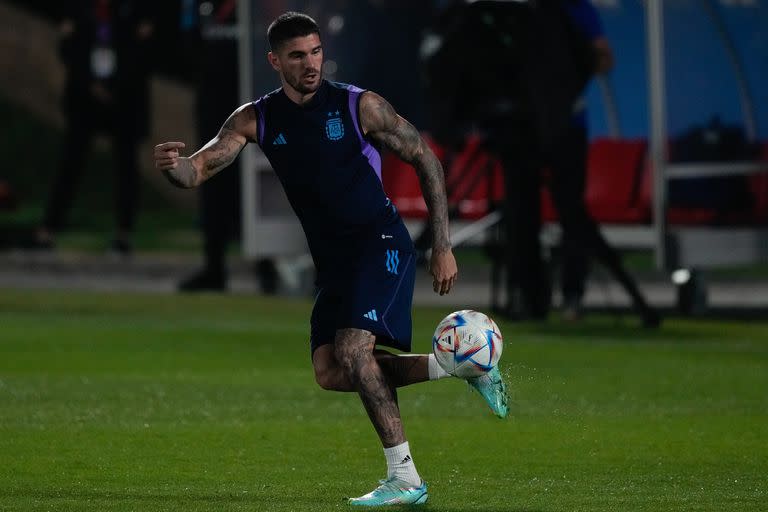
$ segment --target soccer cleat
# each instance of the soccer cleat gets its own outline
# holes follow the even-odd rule
[[[497,367],[494,368],[482,376],[467,379],[468,384],[480,393],[496,416],[503,418],[507,416],[508,412],[508,398],[506,390],[506,386]]]
[[[393,479],[381,480],[379,486],[368,494],[355,498],[349,498],[348,504],[355,506],[378,506],[401,505],[421,505],[426,503],[428,499],[427,484],[423,480],[419,487],[409,487],[396,479],[392,478]]]

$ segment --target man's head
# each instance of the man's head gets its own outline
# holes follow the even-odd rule
[[[279,72],[282,82],[301,94],[309,94],[317,90],[321,82],[321,77],[323,57],[318,24],[310,17],[304,14],[295,12],[286,12],[274,20],[270,25],[267,32],[271,50],[268,55],[269,62],[275,70]]]
[[[267,33],[270,47],[273,52],[279,51],[281,45],[290,40],[297,37],[302,37],[314,34],[320,35],[319,28],[316,22],[309,16],[305,14],[297,12],[286,12],[274,20],[268,28]]]

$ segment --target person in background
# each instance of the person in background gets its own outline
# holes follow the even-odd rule
[[[239,101],[237,51],[236,0],[183,0],[181,13],[182,33],[186,34],[185,38],[192,43],[183,49],[186,53],[186,61],[191,64],[193,84],[195,88],[195,117],[199,143],[204,143],[203,136],[218,128],[221,118],[231,112],[231,105]],[[239,239],[240,219],[240,166],[236,163],[233,170],[205,183],[199,190],[199,221],[203,242],[203,268],[179,282],[178,289],[183,292],[206,291],[223,291],[227,289],[228,275],[227,252],[230,242]]]
[[[589,144],[585,97],[581,96],[573,103],[572,118],[567,128],[557,142],[555,151],[548,152],[546,161],[550,174],[549,186],[562,230],[561,253],[561,285],[563,300],[563,317],[571,322],[580,318],[582,311],[582,303],[588,271],[588,258],[590,253],[610,270],[632,298],[644,326],[655,327],[660,323],[660,316],[647,303],[633,280],[623,267],[620,256],[607,242],[595,221],[588,212],[585,202],[585,192]],[[563,0],[563,4],[573,32],[573,36],[587,43],[588,53],[588,78],[607,74],[614,67],[614,56],[608,40],[605,35],[598,11],[589,0]]]
[[[497,314],[513,320],[547,320],[551,304],[551,278],[540,240],[541,222],[540,191],[544,169],[550,170],[552,191],[564,233],[565,270],[562,284],[568,318],[578,318],[586,275],[586,255],[590,252],[611,271],[632,298],[645,326],[657,326],[660,317],[648,304],[587,211],[584,196],[588,144],[582,94],[595,73],[608,72],[614,61],[593,6],[586,0],[564,0],[544,2],[483,1],[454,0],[444,5],[434,25],[435,43],[424,59],[435,137],[448,145],[460,143],[469,131],[480,132],[484,148],[499,160],[504,170],[504,202],[498,206],[503,214],[502,245],[491,254],[505,271],[506,304],[494,306]],[[456,79],[448,82],[442,79],[448,69]]]
[[[182,39],[187,42],[182,49],[187,67],[187,73],[195,90],[195,117],[199,145],[207,142],[205,136],[219,128],[221,119],[231,112],[231,106],[240,99],[237,28],[237,0],[181,0],[179,17]],[[203,267],[182,280],[177,286],[180,292],[222,292],[228,289],[229,266],[227,253],[231,243],[240,240],[241,222],[241,165],[235,161],[233,170],[204,183],[199,190],[199,222],[203,244]],[[264,293],[276,293],[278,279],[273,259],[265,258],[255,263],[255,274]],[[274,12],[281,2],[264,3],[256,14],[261,19]],[[265,73],[256,73],[254,79],[258,81]],[[262,22],[265,28],[269,20]],[[269,86],[277,87],[276,81]]]
[[[149,119],[149,78],[153,53],[152,46],[155,23],[149,2],[138,0],[81,0],[62,3],[60,55],[67,71],[62,105],[66,123],[66,132],[57,170],[50,189],[41,224],[36,230],[33,243],[36,248],[51,249],[55,247],[55,235],[67,225],[67,217],[74,199],[76,186],[86,166],[89,147],[96,134],[107,134],[111,139],[114,160],[116,233],[109,248],[123,256],[131,253],[139,199],[139,168],[136,151],[140,142],[147,134]]]

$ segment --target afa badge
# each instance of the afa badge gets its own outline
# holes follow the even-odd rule
[[[329,119],[327,119],[325,128],[326,134],[329,140],[334,141],[338,141],[344,137],[344,126],[340,116],[339,110],[335,112],[328,112]]]

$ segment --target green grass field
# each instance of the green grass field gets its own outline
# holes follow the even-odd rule
[[[117,295],[0,290],[0,510],[187,511],[207,510],[323,511],[348,509],[343,497],[367,493],[386,472],[381,448],[356,396],[323,391],[314,385],[307,346],[308,301],[271,300],[248,296]],[[645,332],[599,315],[574,328],[554,320],[548,325],[500,324],[506,339],[502,368],[512,387],[515,404],[510,418],[498,421],[462,381],[447,379],[402,389],[399,398],[416,465],[430,486],[430,511],[473,511],[768,510],[768,323],[745,324],[671,319],[660,332]],[[416,350],[428,351],[433,327],[448,310],[415,310]]]

